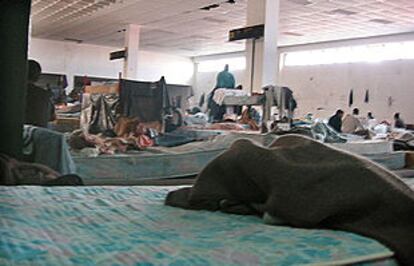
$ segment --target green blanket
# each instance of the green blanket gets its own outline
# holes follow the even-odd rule
[[[299,265],[310,264],[327,265],[342,264],[346,262],[367,262],[378,258],[383,266],[396,265],[394,260],[380,260],[392,256],[392,252],[377,242],[354,234],[336,231],[295,229],[287,227],[278,227],[263,225],[257,217],[247,217],[202,211],[198,212],[178,209],[162,205],[167,192],[178,187],[80,187],[76,188],[64,187],[59,188],[35,187],[0,187],[0,265],[185,265]]]

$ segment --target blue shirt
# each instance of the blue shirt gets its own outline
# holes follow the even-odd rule
[[[216,88],[229,88],[227,89],[235,88],[235,79],[233,75],[228,70],[224,70],[218,74],[217,79]]]

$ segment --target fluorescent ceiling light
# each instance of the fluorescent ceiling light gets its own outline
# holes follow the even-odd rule
[[[282,32],[283,35],[296,36],[305,36],[303,34],[294,32]]]
[[[314,4],[314,1],[310,0],[290,0],[290,2],[301,5],[310,5]]]
[[[336,9],[326,12],[327,14],[334,15],[339,15],[348,16],[357,14],[357,12],[352,11],[344,9]]]
[[[372,19],[368,21],[370,21],[370,22],[382,24],[391,24],[395,22],[389,20],[383,19]]]

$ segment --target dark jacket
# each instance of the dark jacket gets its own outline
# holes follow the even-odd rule
[[[395,128],[406,128],[406,126],[404,122],[401,118],[399,118],[395,120],[395,125],[394,123]]]
[[[207,104],[208,108],[210,111],[210,118],[211,122],[217,122],[222,121],[224,115],[226,110],[224,109],[226,109],[224,105],[221,106],[216,103],[213,99],[215,91],[219,88],[217,87],[215,88],[214,88],[210,94],[209,93]]]
[[[52,94],[51,92],[43,89],[33,84],[29,84],[26,97],[25,122],[25,124],[35,125],[41,127],[47,127],[48,121],[52,120],[55,111],[54,106],[51,100]]]
[[[328,124],[328,125],[334,129],[338,132],[340,133],[343,131],[341,130],[342,124],[342,120],[340,116],[336,114],[330,118]]]

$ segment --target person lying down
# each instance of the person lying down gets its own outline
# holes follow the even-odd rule
[[[397,259],[401,265],[414,265],[414,192],[394,174],[382,167],[364,158],[326,145],[300,135],[286,135],[278,139],[268,148],[256,145],[248,140],[239,140],[204,168],[199,174],[193,187],[183,188],[170,192],[167,196],[164,204],[185,209],[219,211],[244,215],[260,215],[266,223],[290,225],[294,227],[335,229],[353,232],[376,239],[394,251]]]

